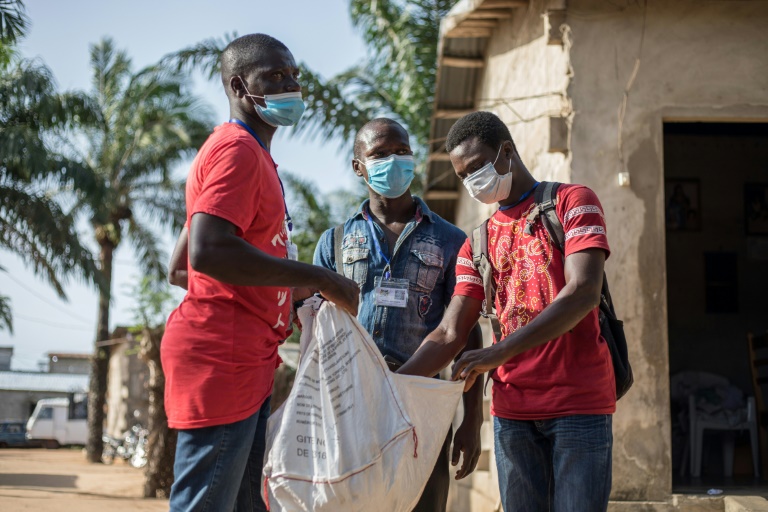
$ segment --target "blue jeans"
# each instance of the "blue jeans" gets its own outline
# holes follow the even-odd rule
[[[230,424],[194,429],[179,430],[174,468],[175,480],[171,488],[170,512],[235,512],[267,511],[261,495],[261,479],[265,448],[266,425],[270,410],[270,398],[266,399],[260,410],[244,420]]]
[[[518,421],[494,417],[494,430],[495,450],[501,499],[504,512],[573,512],[601,512],[607,509],[612,477],[612,415],[574,415],[554,419],[535,421]]]

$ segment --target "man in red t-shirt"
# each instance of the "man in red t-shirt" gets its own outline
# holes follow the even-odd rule
[[[295,249],[290,240],[291,221],[277,169],[269,150],[276,127],[294,125],[304,111],[295,59],[284,45],[268,35],[254,34],[233,40],[221,55],[222,80],[230,105],[231,121],[217,127],[198,152],[188,176],[186,191],[187,225],[172,256],[171,279],[189,289],[184,299],[168,320],[160,354],[166,378],[165,403],[169,426],[179,430],[170,505],[171,511],[233,511],[266,510],[261,497],[261,470],[264,456],[266,423],[279,342],[287,337],[291,324],[292,287],[308,288],[304,293],[318,291],[335,304],[357,314],[359,290],[355,282],[329,270],[295,261]]]
[[[534,192],[538,184],[523,164],[507,127],[491,112],[475,112],[454,123],[445,144],[456,173],[473,198],[487,204],[500,204],[488,223],[488,251],[496,293],[494,298],[502,333],[491,347],[465,352],[453,367],[453,379],[465,378],[467,387],[489,370],[493,381],[491,413],[494,417],[495,448],[501,498],[504,511],[606,511],[611,485],[612,415],[615,410],[615,385],[609,348],[600,334],[598,312],[604,263],[609,253],[602,207],[593,191],[580,185],[563,185],[558,188],[556,211],[565,231],[564,255],[551,240],[545,227],[537,220],[526,234],[526,218],[534,207]],[[473,264],[472,243],[468,239],[460,251],[456,268],[457,282],[452,301],[439,327],[429,334],[413,357],[399,370],[403,373],[431,376],[444,367],[461,351],[468,332],[480,316],[485,295],[481,275]]]

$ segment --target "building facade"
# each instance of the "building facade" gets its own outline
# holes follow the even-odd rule
[[[620,401],[614,419],[614,468],[612,508],[619,511],[642,502],[644,510],[676,510],[685,481],[675,475],[686,473],[686,435],[680,434],[679,405],[671,397],[670,380],[685,372],[721,374],[743,395],[753,394],[746,333],[768,331],[768,303],[764,292],[768,287],[768,149],[768,1],[631,0],[461,0],[442,23],[438,73],[425,197],[435,211],[469,233],[494,211],[470,199],[457,180],[444,149],[445,136],[456,119],[474,110],[492,110],[507,123],[524,162],[537,179],[586,184],[598,194],[604,208],[612,254],[606,265],[616,309],[624,321],[636,383],[628,395]],[[497,510],[498,497],[490,423],[483,430],[484,455],[478,472],[452,489],[453,510]],[[735,469],[751,473],[749,443],[737,445]]]

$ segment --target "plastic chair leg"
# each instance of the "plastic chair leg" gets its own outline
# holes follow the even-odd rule
[[[760,477],[759,449],[758,436],[758,429],[757,425],[753,423],[750,427],[750,439],[752,454],[754,474],[756,478]]]
[[[733,476],[733,467],[735,447],[735,436],[733,432],[724,432],[722,448],[723,450],[724,475],[727,479]]]

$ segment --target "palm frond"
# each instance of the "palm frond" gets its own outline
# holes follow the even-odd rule
[[[128,235],[131,241],[139,261],[142,266],[143,273],[159,280],[165,280],[167,275],[167,270],[164,263],[167,260],[165,252],[161,249],[161,243],[158,237],[148,228],[140,224],[134,219],[130,219],[128,226]]]
[[[0,44],[7,45],[13,45],[26,34],[29,27],[29,18],[26,13],[26,9],[22,0],[0,0]]]
[[[6,328],[13,335],[13,327],[12,312],[10,302],[10,298],[6,296],[0,296],[0,329]]]
[[[0,179],[0,246],[18,254],[33,271],[45,279],[62,298],[66,297],[63,285],[64,280],[73,275],[80,275],[97,283],[99,274],[91,253],[81,245],[76,232],[74,219],[64,213],[56,202],[43,195],[29,193],[27,187],[22,187],[6,179]]]
[[[169,66],[179,71],[185,71],[190,72],[194,70],[198,70],[209,79],[213,79],[219,75],[220,71],[220,56],[223,51],[230,42],[238,37],[236,31],[219,38],[209,38],[191,46],[165,56],[160,61],[160,66]]]

